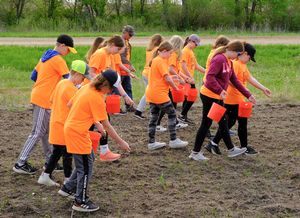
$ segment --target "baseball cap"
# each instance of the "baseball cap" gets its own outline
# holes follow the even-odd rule
[[[125,32],[129,32],[127,33],[131,36],[134,36],[135,34],[134,28],[132,26],[128,25],[127,25],[123,27],[123,34]]]
[[[57,41],[58,43],[63,44],[68,47],[69,51],[75,54],[77,53],[76,49],[74,47],[74,43],[72,37],[68,36],[70,35],[63,34],[59,36],[58,35]]]
[[[71,70],[75,71],[81,74],[86,78],[90,80],[91,80],[91,77],[89,73],[89,68],[88,66],[84,61],[80,60],[76,60],[72,62],[71,66]]]
[[[253,62],[257,62],[256,61],[254,57],[256,52],[256,50],[253,45],[249,44],[250,43],[245,43],[244,46],[245,50],[250,57],[250,58]]]
[[[117,87],[119,84],[117,83],[120,83],[120,78],[116,71],[112,70],[107,70],[103,72],[102,71],[102,76],[109,82],[111,86]]]
[[[189,40],[194,42],[196,45],[197,46],[201,45],[200,44],[200,37],[195,34],[193,34],[189,36]]]

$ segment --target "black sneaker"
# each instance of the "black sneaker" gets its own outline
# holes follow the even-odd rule
[[[63,166],[61,166],[58,162],[54,170],[55,171],[60,172],[64,170]]]
[[[81,212],[93,212],[99,210],[99,206],[96,206],[93,202],[89,200],[88,202],[84,203],[77,203],[75,199],[73,206],[72,207],[73,210]]]
[[[126,111],[129,112],[136,112],[136,109],[132,106],[128,107],[126,107]]]
[[[180,121],[186,124],[191,125],[195,125],[195,123],[191,120],[188,118],[187,119],[187,115],[179,115],[178,118]]]
[[[219,146],[215,145],[213,145],[210,141],[209,144],[205,145],[204,147],[211,153],[217,155],[221,155],[221,150],[220,152]]]
[[[59,194],[64,197],[68,197],[70,199],[74,200],[75,198],[75,193],[69,190],[64,186],[66,185],[61,186],[63,187],[58,191],[58,195]]]
[[[31,175],[36,173],[37,171],[37,169],[32,166],[27,162],[26,162],[21,166],[20,167],[18,163],[17,163],[14,165],[13,170],[14,172],[22,174],[26,174]]]
[[[210,140],[214,140],[213,139],[215,135],[211,134],[211,133],[210,129],[207,133],[206,137]]]
[[[247,149],[245,153],[246,155],[251,156],[257,155],[258,153],[255,149],[249,146],[247,146]]]
[[[137,110],[136,110],[134,114],[134,118],[135,117],[139,119],[143,119],[142,120],[146,118],[147,117],[143,116],[141,111]]]

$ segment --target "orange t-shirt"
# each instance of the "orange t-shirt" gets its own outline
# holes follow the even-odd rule
[[[187,66],[188,70],[190,73],[193,78],[194,76],[194,72],[196,64],[197,63],[196,58],[192,49],[191,49],[186,46],[185,46],[182,51],[182,53],[181,62],[185,62]]]
[[[176,52],[172,52],[172,53],[169,59],[168,58],[168,62],[169,66],[173,66],[176,72],[179,73],[180,69],[180,61],[178,60],[178,56]]]
[[[245,88],[246,86],[246,84],[249,80],[251,76],[251,75],[247,67],[247,65],[238,60],[234,60],[236,61],[233,61],[233,66],[234,72],[236,75],[238,79]],[[239,104],[239,103],[244,101],[245,97],[234,87],[233,87],[230,82],[229,85],[227,89],[227,96],[225,100],[224,99],[225,104]]]
[[[93,123],[99,121],[103,121],[108,119],[106,109],[105,98],[104,94],[98,91],[88,84],[79,89],[70,101],[72,105],[64,127],[64,135],[68,153],[79,154],[90,154],[92,150],[92,143],[90,139],[89,133],[89,129]]]
[[[114,70],[120,74],[120,70],[121,70],[119,66],[119,64],[122,64],[121,57],[119,53],[118,53],[116,54],[115,54],[111,56],[113,60],[112,59],[113,70]]]
[[[213,92],[207,88],[203,85],[202,85],[200,89],[200,93],[209,97],[216,99],[221,99],[220,95],[217,94]],[[203,79],[203,84],[204,84],[206,77],[207,73],[209,70],[210,64],[213,57],[214,51],[216,50],[211,50],[208,56],[206,63],[206,68],[205,73]]]
[[[37,64],[35,68],[38,73],[38,76],[31,93],[31,103],[43,108],[48,109],[52,108],[51,107],[50,101],[50,97],[57,84],[61,79],[62,75],[68,74],[69,70],[67,65],[65,61],[60,55],[56,55],[50,59],[45,62],[41,62],[41,61]]]
[[[148,78],[148,85],[146,89],[146,98],[147,102],[153,103],[156,104],[160,104],[168,102],[170,99],[168,95],[169,91],[169,84],[166,82],[164,77],[169,74],[168,66],[168,59],[164,59],[159,56],[156,56],[152,61],[151,69]]]
[[[146,63],[144,67],[144,69],[142,73],[144,77],[148,78],[149,72],[150,72],[150,68],[149,64],[153,57],[153,53],[156,51],[158,47],[154,47],[151,51],[146,51]]]
[[[101,72],[106,70],[108,69],[112,69],[112,56],[106,52],[106,47],[103,48],[99,49],[95,52],[92,55],[89,62],[89,67],[94,68],[97,74],[101,73]]]
[[[51,109],[50,124],[49,137],[49,141],[51,144],[60,145],[65,145],[64,134],[63,135],[64,130],[64,126],[65,120],[66,120],[70,110],[68,106],[67,105],[70,100],[75,94],[77,90],[77,89],[73,83],[69,80],[68,79],[64,79],[59,82],[56,87],[52,95],[50,100],[52,103]]]

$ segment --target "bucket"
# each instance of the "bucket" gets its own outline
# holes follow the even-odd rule
[[[110,95],[106,97],[106,107],[107,113],[119,113],[120,111],[120,96],[118,95]]]
[[[195,88],[191,88],[188,90],[187,101],[194,102],[196,101],[198,94],[198,90]]]
[[[92,142],[92,146],[94,153],[97,153],[97,147],[98,147],[101,136],[102,135],[98,132],[93,131],[89,131],[90,138]]]
[[[184,95],[187,96],[188,96],[188,92],[191,88],[191,85],[188,83],[187,82],[184,86]]]
[[[216,122],[219,122],[223,116],[226,111],[226,108],[216,103],[213,103],[207,116],[208,117]]]
[[[179,90],[172,89],[171,91],[173,100],[174,104],[175,103],[183,102],[184,100],[184,90],[183,86],[179,85],[178,88]]]
[[[252,106],[253,106],[251,102],[241,102],[239,103],[238,112],[238,117],[250,118],[249,117],[251,116],[252,110]]]

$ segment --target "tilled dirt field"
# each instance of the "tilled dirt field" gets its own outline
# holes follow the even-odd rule
[[[253,117],[249,121],[249,141],[260,153],[255,157],[242,156],[230,159],[226,155],[225,145],[221,142],[222,156],[213,156],[204,151],[205,155],[211,159],[206,162],[189,161],[188,156],[192,147],[201,116],[201,108],[197,105],[190,113],[190,117],[196,121],[196,126],[177,131],[180,137],[190,142],[188,148],[181,150],[174,150],[167,148],[155,151],[147,150],[147,121],[138,120],[130,114],[123,116],[112,116],[112,122],[118,132],[129,142],[134,151],[129,155],[124,154],[122,159],[115,163],[104,163],[95,160],[93,177],[90,186],[90,197],[95,203],[100,205],[100,211],[89,214],[73,213],[74,217],[81,217],[85,216],[94,217],[300,217],[300,124],[300,104],[264,104],[255,106]],[[41,146],[38,144],[30,160],[33,165],[41,169],[36,175],[29,176],[16,174],[12,170],[13,165],[31,129],[32,120],[32,112],[28,110],[17,112],[0,110],[0,185],[0,217],[70,217],[72,202],[62,197],[57,194],[58,188],[40,186],[37,182],[38,177],[41,172],[44,163]],[[157,140],[168,142],[168,133],[157,133]],[[54,173],[54,178],[62,183],[63,173]],[[110,142],[111,149],[117,151],[116,143]],[[233,136],[234,143],[238,144],[237,136]]]

